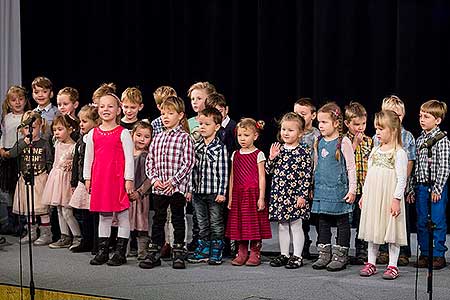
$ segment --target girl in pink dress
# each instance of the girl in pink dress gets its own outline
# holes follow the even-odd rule
[[[98,112],[102,124],[87,133],[84,169],[85,187],[91,193],[90,210],[94,212],[99,212],[99,227],[98,254],[90,261],[90,265],[100,265],[106,263],[111,266],[117,266],[126,263],[126,252],[130,231],[129,209],[130,203],[128,195],[133,192],[134,187],[133,183],[134,177],[133,142],[129,131],[119,126],[121,110],[119,98],[115,94],[107,93],[100,98],[98,104]],[[114,213],[118,221],[118,236],[117,245],[113,257],[109,260],[109,249],[108,240],[111,230]]]
[[[76,121],[69,116],[59,115],[54,120],[52,124],[53,133],[56,139],[55,148],[55,156],[53,166],[48,177],[42,196],[43,201],[48,205],[56,206],[57,208],[61,236],[59,240],[49,245],[51,249],[66,248],[72,246],[72,240],[70,233],[71,231],[76,247],[80,242],[80,229],[78,223],[74,217],[72,209],[69,204],[72,195],[71,184],[70,186],[73,157],[75,144],[70,135],[78,126]]]
[[[264,126],[264,121],[256,121],[250,118],[244,118],[236,126],[237,132],[237,136],[241,149],[234,152],[231,157],[232,163],[229,186],[229,193],[230,197],[228,205],[229,213],[226,234],[227,237],[238,242],[238,255],[232,262],[233,265],[240,266],[244,264],[248,266],[255,266],[260,264],[260,252],[262,244],[261,239],[268,239],[272,238],[265,198],[265,173],[264,164],[266,159],[263,152],[256,148],[254,144]],[[248,246],[250,240],[250,257],[248,257]]]

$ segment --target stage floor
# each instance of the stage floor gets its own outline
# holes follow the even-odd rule
[[[370,278],[362,278],[357,274],[361,266],[349,266],[346,270],[335,273],[313,270],[310,261],[305,261],[305,266],[296,270],[269,267],[269,257],[264,257],[263,264],[258,267],[232,267],[228,258],[221,266],[211,266],[204,264],[188,264],[185,270],[172,270],[170,261],[164,261],[161,267],[150,270],[139,269],[135,260],[129,260],[127,264],[119,267],[97,266],[89,266],[91,255],[87,253],[74,254],[65,249],[52,250],[47,247],[34,247],[34,280],[36,287],[116,298],[139,299],[283,299],[414,299],[416,270],[411,266],[400,268],[401,276],[395,281],[382,280],[381,275],[383,266],[378,266],[380,273]],[[10,237],[6,238],[14,244],[0,250],[0,283],[9,284],[19,284],[19,245]],[[434,272],[433,299],[450,299],[450,266]],[[418,299],[428,299],[426,292],[426,280],[427,270],[421,269],[418,274]],[[23,285],[29,285],[28,247],[22,247],[23,275]],[[277,251],[275,240],[265,243],[265,250]],[[7,297],[3,294],[0,299],[15,299]]]

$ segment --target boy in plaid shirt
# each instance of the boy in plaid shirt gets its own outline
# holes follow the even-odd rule
[[[367,172],[368,166],[368,159],[373,146],[373,142],[371,138],[365,135],[364,130],[365,132],[367,121],[367,113],[364,107],[360,103],[351,101],[349,105],[345,107],[345,118],[344,123],[348,130],[346,136],[351,140],[355,155],[356,172],[357,178],[356,203],[358,203],[362,194],[362,190]],[[367,242],[358,239],[358,234],[357,232],[355,239],[355,246],[356,250],[354,259],[351,259],[351,264],[362,265],[367,261]],[[361,208],[357,205],[354,206],[352,224],[358,232],[361,212]]]
[[[217,265],[222,263],[222,252],[224,244],[223,240],[224,236],[223,210],[228,181],[228,155],[226,146],[216,134],[221,127],[222,115],[216,108],[208,107],[198,114],[199,127],[199,132],[202,139],[195,144],[195,164],[192,175],[193,199],[192,194],[188,194],[188,201],[192,199],[199,226],[199,236],[198,245],[194,252],[187,260],[193,263],[208,261],[209,265]]]
[[[425,269],[428,265],[428,257],[429,251],[433,251],[433,260],[432,264],[434,269],[441,269],[446,266],[445,255],[447,248],[445,245],[447,228],[446,219],[446,207],[448,200],[448,191],[447,182],[450,171],[449,159],[450,153],[450,142],[446,136],[441,139],[432,146],[431,175],[432,221],[435,225],[433,233],[434,245],[433,249],[429,249],[428,245],[429,233],[427,227],[427,220],[429,196],[428,187],[429,187],[428,176],[428,148],[421,146],[429,140],[435,138],[443,133],[438,126],[444,118],[447,111],[447,106],[444,102],[436,100],[430,100],[421,105],[420,112],[420,125],[423,130],[417,141],[418,148],[417,153],[417,162],[415,166],[414,178],[415,184],[415,195],[417,215],[417,237],[421,253],[417,263],[417,267]],[[414,194],[410,192],[409,200],[414,202]]]
[[[145,260],[138,265],[142,268],[149,269],[161,265],[161,248],[164,242],[165,232],[165,225],[167,217],[167,209],[169,205],[172,213],[172,222],[174,230],[173,263],[173,269],[185,269],[184,259],[185,217],[186,192],[187,193],[192,170],[195,161],[193,141],[183,125],[186,125],[185,108],[183,100],[175,96],[169,96],[161,105],[161,116],[163,124],[166,130],[156,135],[150,146],[146,162],[146,174],[153,186],[154,214],[152,229],[152,243],[149,247]]]

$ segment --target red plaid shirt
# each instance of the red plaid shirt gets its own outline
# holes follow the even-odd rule
[[[184,131],[181,126],[178,126],[171,130],[167,130],[156,135],[150,146],[148,155],[146,161],[146,174],[153,184],[158,180],[165,182],[170,181],[174,187],[170,194],[154,189],[152,193],[163,195],[170,196],[176,192],[179,192],[183,194],[187,193],[193,167],[195,162],[194,149],[194,145],[192,139],[189,134]]]

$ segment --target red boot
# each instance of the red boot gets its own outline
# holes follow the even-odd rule
[[[238,254],[234,260],[231,261],[232,265],[239,266],[241,266],[245,264],[247,260],[248,256],[248,241],[243,241],[243,240],[238,242]]]
[[[261,256],[260,252],[262,245],[261,241],[259,240],[252,240],[250,246],[250,256],[246,263],[247,266],[257,266],[261,264]]]

